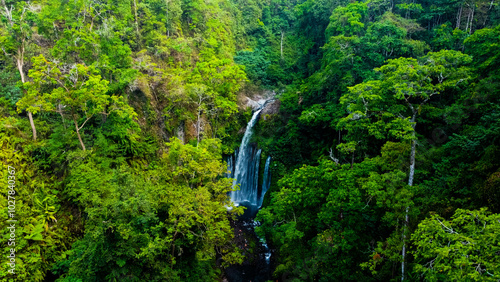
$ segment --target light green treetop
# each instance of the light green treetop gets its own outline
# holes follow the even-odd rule
[[[109,115],[112,111],[122,117],[128,115],[133,117],[136,115],[132,108],[124,101],[123,97],[109,96],[106,94],[108,90],[108,81],[102,79],[97,70],[93,65],[87,66],[83,64],[67,65],[49,61],[42,55],[33,58],[33,67],[28,74],[34,81],[23,84],[28,93],[17,103],[19,111],[26,109],[35,113],[39,111],[51,111],[58,112],[62,117],[67,116],[73,121],[82,149],[86,149],[81,137],[80,131],[91,118],[97,114]]]

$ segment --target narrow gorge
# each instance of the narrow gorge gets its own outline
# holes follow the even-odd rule
[[[500,1],[488,0],[464,1],[186,0],[31,0],[0,0],[0,173],[1,245],[0,281],[129,281],[208,282],[363,281],[500,281],[500,47]]]

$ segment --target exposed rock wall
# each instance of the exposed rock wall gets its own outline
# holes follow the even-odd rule
[[[281,102],[281,101],[277,99],[273,101],[268,103],[267,103],[261,113],[261,119],[262,119],[266,120],[267,116],[277,114],[279,113]]]

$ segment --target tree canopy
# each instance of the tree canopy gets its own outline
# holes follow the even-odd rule
[[[272,281],[414,281],[499,280],[498,242],[500,203],[500,7],[498,1],[438,1],[214,0],[74,0],[0,1],[0,136],[1,216],[2,258],[15,253],[14,263],[0,263],[0,281],[225,281],[235,265],[254,265],[265,240],[273,255],[264,270]],[[236,207],[228,195],[236,188],[226,163],[234,159],[253,111],[266,100],[248,144],[263,158],[252,162],[259,194],[271,172],[270,185],[253,225],[260,240],[240,234],[244,207]]]

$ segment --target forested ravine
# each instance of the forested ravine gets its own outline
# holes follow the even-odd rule
[[[259,238],[255,233],[254,227],[259,225],[259,221],[255,221],[255,217],[259,209],[262,205],[263,199],[269,187],[271,178],[270,171],[271,157],[267,156],[264,169],[259,169],[261,161],[262,150],[257,148],[257,145],[250,142],[254,131],[254,127],[260,118],[260,114],[269,100],[266,100],[260,107],[255,110],[250,121],[248,123],[239,149],[236,149],[234,154],[228,156],[227,160],[229,173],[225,176],[233,180],[233,187],[239,185],[237,190],[230,192],[230,196],[233,203],[237,206],[241,206],[245,207],[245,212],[230,224],[234,229],[235,243],[243,252],[245,258],[242,264],[233,265],[225,269],[225,275],[228,281],[232,282],[243,281],[263,282],[271,278],[271,268],[270,263],[271,251],[268,247],[265,238]]]
[[[0,0],[0,184],[0,282],[162,281],[177,282],[236,281],[500,281],[500,65],[500,0],[337,0]]]

